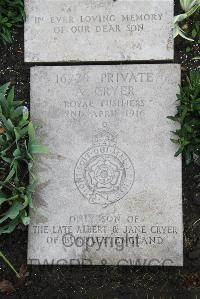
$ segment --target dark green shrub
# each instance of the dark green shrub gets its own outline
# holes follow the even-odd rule
[[[23,106],[23,101],[14,100],[14,87],[11,88],[9,83],[0,87],[0,234],[7,233],[11,233],[19,223],[23,223],[24,225],[28,225],[30,220],[29,215],[29,207],[33,207],[32,200],[32,195],[36,188],[37,184],[37,179],[33,173],[34,157],[35,154],[47,153],[47,148],[38,144],[33,123],[28,120],[28,109]]]
[[[179,145],[178,151],[176,152],[175,157],[182,153],[186,159],[186,163],[188,164],[194,160],[194,156],[200,156],[200,70],[190,72],[190,77],[187,78],[187,82],[180,90],[180,94],[177,95],[178,103],[177,110],[177,114],[174,116],[167,117],[180,124],[180,128],[173,132],[177,138],[171,141]]]
[[[22,0],[0,0],[0,41],[2,41],[5,43],[11,43],[12,41],[12,31],[14,27],[18,27],[22,26],[23,23],[25,18],[24,8],[24,4]]]

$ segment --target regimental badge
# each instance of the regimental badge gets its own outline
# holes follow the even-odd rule
[[[81,155],[75,167],[74,176],[75,183],[78,189],[84,198],[88,199],[89,203],[94,204],[98,204],[105,207],[118,201],[124,197],[131,189],[135,178],[135,173],[133,164],[130,158],[121,150],[117,146],[117,135],[108,128],[107,124],[103,124],[103,128],[93,137],[93,144],[86,152]]]

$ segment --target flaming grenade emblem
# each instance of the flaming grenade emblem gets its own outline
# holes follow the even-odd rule
[[[104,207],[116,202],[124,197],[130,190],[133,184],[135,176],[134,168],[131,160],[125,153],[116,147],[117,143],[117,135],[113,132],[110,131],[106,124],[104,124],[103,129],[96,134],[93,139],[93,144],[79,159],[76,165],[74,173],[74,178],[76,186],[85,199],[86,197],[91,204],[98,204]]]

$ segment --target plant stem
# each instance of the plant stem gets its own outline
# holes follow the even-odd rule
[[[200,4],[198,4],[193,7],[187,12],[186,11],[187,17],[189,17],[195,13],[199,8],[200,10]]]
[[[20,274],[18,273],[14,267],[9,261],[6,257],[2,252],[1,250],[0,252],[0,258],[2,258],[6,264],[10,267],[12,271],[16,274],[17,278],[20,278]]]

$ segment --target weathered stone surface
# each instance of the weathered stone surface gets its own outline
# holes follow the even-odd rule
[[[26,0],[26,8],[27,20],[25,26],[25,61],[30,62],[43,62],[98,61],[150,60],[158,60],[173,59],[173,41],[171,29],[171,21],[173,17],[174,4],[174,0],[119,0],[115,1],[111,0],[75,0],[71,1],[57,0]]]
[[[31,69],[31,117],[42,126],[40,133],[52,154],[41,157],[36,171],[42,180],[42,184],[35,199],[39,209],[32,213],[32,221],[29,231],[28,263],[72,264],[76,263],[142,265],[182,265],[182,207],[181,158],[173,158],[176,147],[170,142],[171,131],[175,129],[173,122],[165,118],[175,113],[176,95],[180,81],[180,66],[174,64],[156,65],[141,65],[37,67]]]

